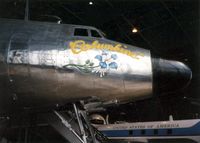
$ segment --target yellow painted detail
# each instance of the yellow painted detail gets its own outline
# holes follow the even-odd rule
[[[136,53],[126,49],[124,48],[128,48],[127,47],[120,44],[118,44],[114,46],[110,44],[106,44],[104,43],[102,44],[98,42],[100,41],[94,41],[90,44],[85,42],[86,41],[80,40],[77,40],[75,41],[69,43],[70,50],[71,48],[72,53],[77,54],[82,53],[80,52],[86,51],[92,49],[108,50],[112,51],[117,52],[128,55],[129,56],[134,58],[139,59],[138,56],[142,56],[143,58],[144,54],[142,53]]]

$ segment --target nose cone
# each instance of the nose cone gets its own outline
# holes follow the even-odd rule
[[[192,72],[189,67],[188,67],[183,63],[176,61],[167,60],[161,59],[152,59],[153,71],[153,77],[154,91],[158,93],[162,92],[174,92],[183,89],[188,86],[192,78]]]

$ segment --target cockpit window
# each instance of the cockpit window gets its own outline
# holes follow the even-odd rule
[[[91,36],[94,37],[101,37],[101,35],[95,30],[91,30]]]
[[[77,28],[75,28],[74,35],[75,36],[88,36],[88,32],[87,29]]]

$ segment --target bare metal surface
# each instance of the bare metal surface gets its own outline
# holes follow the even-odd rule
[[[5,102],[1,104],[1,110],[13,103],[21,107],[47,106],[52,104],[69,102],[92,97],[96,97],[101,101],[117,100],[121,102],[141,99],[149,97],[152,92],[152,70],[150,52],[147,50],[101,38],[73,36],[73,29],[77,26],[73,25],[60,25],[47,23],[31,22],[27,22],[1,19],[0,26],[0,82],[0,102]],[[122,51],[122,52],[100,49],[95,49],[95,48],[80,52],[79,54],[74,54],[70,47],[70,42],[74,42],[78,40],[81,40],[90,45],[95,41],[97,41],[101,44],[107,44],[115,46],[118,44],[122,45],[125,49],[137,55],[137,57],[132,57]],[[101,67],[100,62],[104,62],[107,66],[105,69]],[[82,26],[83,28],[96,29],[92,27]],[[102,57],[102,60],[98,59],[98,55]]]

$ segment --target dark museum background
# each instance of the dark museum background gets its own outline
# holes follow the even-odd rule
[[[169,115],[173,115],[174,119],[183,119],[200,118],[200,99],[199,95],[200,81],[200,57],[199,32],[200,28],[199,5],[199,0],[164,0],[153,0],[149,1],[145,0],[102,0],[92,1],[93,5],[88,3],[91,1],[83,0],[30,0],[30,20],[38,20],[43,21],[48,20],[52,21],[51,17],[57,18],[61,18],[63,23],[85,25],[95,26],[105,32],[110,39],[133,45],[147,49],[150,49],[154,57],[160,57],[168,59],[177,60],[186,63],[192,70],[193,74],[193,78],[188,88],[174,93],[154,93],[156,94],[154,98],[115,107],[108,110],[108,113],[112,113],[110,119],[114,118],[118,120],[135,121],[144,121],[167,120]],[[24,19],[25,0],[0,0],[0,18]],[[133,27],[138,29],[137,33],[132,32]],[[161,96],[161,94],[167,94],[167,96]]]

